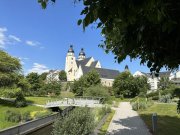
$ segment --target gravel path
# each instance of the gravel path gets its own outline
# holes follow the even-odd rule
[[[132,110],[132,108],[129,102],[121,102],[119,106],[116,110],[115,115],[114,115],[112,120],[109,126],[107,131],[107,135],[151,135],[149,131],[146,126],[142,120],[139,116],[137,112]]]

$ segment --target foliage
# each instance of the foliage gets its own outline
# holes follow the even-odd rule
[[[34,117],[35,119],[42,118],[51,114],[51,111],[44,110],[46,111],[39,111],[35,113]]]
[[[21,120],[21,116],[20,112],[16,111],[14,111],[10,110],[12,111],[8,110],[6,112],[5,120],[12,122],[20,122]]]
[[[169,103],[173,100],[171,100],[172,96],[169,94],[167,95],[162,95],[159,100],[159,102],[168,103]]]
[[[130,72],[123,72],[119,74],[115,79],[113,85],[114,93],[116,97],[118,97],[123,95],[123,97],[134,97],[138,95],[139,95],[140,92],[145,93],[146,93],[146,92],[148,88],[147,79],[143,77],[136,77],[134,78],[131,74]]]
[[[85,18],[78,21],[78,25],[82,24],[84,29],[91,24],[97,24],[97,28],[101,28],[101,33],[104,37],[103,42],[99,45],[104,48],[106,52],[110,51],[115,54],[115,58],[119,62],[123,61],[128,55],[132,59],[138,58],[142,59],[140,63],[147,64],[151,72],[154,71],[158,73],[163,66],[170,69],[177,69],[179,65],[180,61],[180,53],[179,55],[180,45],[179,47],[180,41],[179,35],[180,29],[180,19],[179,1],[177,0],[155,1],[157,0],[137,0],[139,1],[131,0],[119,0],[115,1],[103,0],[73,0],[76,1],[82,1],[85,8],[81,11],[81,15]],[[55,0],[38,0],[42,7],[42,8],[46,8],[48,1],[55,2]]]
[[[57,81],[54,81],[46,83],[42,86],[41,90],[42,94],[40,95],[48,95],[46,94],[51,93],[55,95],[59,95],[61,91],[61,83]]]
[[[25,107],[27,105],[26,100],[23,95],[21,91],[18,91],[16,94],[15,105],[17,108],[21,107]]]
[[[63,70],[59,72],[59,80],[62,81],[67,81],[67,76],[65,71]]]
[[[180,88],[177,88],[175,89],[173,94],[175,95],[173,96],[176,96],[180,98]]]
[[[94,128],[95,124],[94,119],[94,117],[92,113],[89,108],[85,107],[86,108],[76,108],[67,115],[64,117],[60,117],[56,120],[54,124],[53,135],[61,135],[59,134],[66,135],[86,135],[91,133]]]
[[[130,103],[132,104],[132,106],[133,110],[137,111],[138,110],[143,110],[148,108],[149,107],[153,105],[153,102],[151,101],[137,101],[135,102]]]
[[[85,96],[99,97],[103,97],[106,99],[104,100],[108,100],[109,95],[110,96],[108,92],[108,89],[107,88],[102,86],[103,85],[94,85],[96,86],[92,86],[86,89],[84,93]]]
[[[45,72],[39,75],[39,78],[41,81],[45,81],[48,74],[49,73]]]
[[[73,85],[72,87],[72,91],[75,93],[77,94],[75,95],[82,96],[86,88],[96,85],[99,85],[101,82],[98,72],[94,70],[93,70],[89,72],[85,75],[81,77],[80,77],[78,81],[75,80]]]
[[[163,90],[167,89],[167,87],[168,89],[170,85],[170,81],[168,77],[161,77],[159,82],[158,87],[159,88]]]
[[[136,86],[137,84],[137,89],[140,91],[138,93],[142,95],[140,96],[145,96],[147,92],[150,88],[150,85],[146,82],[148,82],[147,79],[147,77],[143,76],[136,76],[138,77],[134,77],[135,81]]]
[[[17,93],[22,90],[19,88],[11,88],[5,87],[0,89],[1,93],[0,95],[6,98],[15,98]]]
[[[100,77],[98,72],[95,70],[91,70],[91,71],[87,73],[84,77],[85,81],[85,86],[88,87],[95,85],[97,85],[101,83]]]
[[[11,86],[17,81],[17,77],[20,73],[21,69],[21,65],[19,60],[11,56],[7,53],[1,50],[0,51],[0,59],[1,57],[0,62],[0,87],[4,87]]]
[[[37,92],[41,86],[40,87],[40,82],[39,75],[36,73],[32,73],[34,72],[30,73],[26,76],[27,81],[31,84],[30,89],[33,93],[33,91],[36,92]]]
[[[112,119],[115,113],[115,110],[112,110],[111,114],[110,112],[106,120],[102,126],[100,130],[100,133],[97,135],[106,135],[107,130]]]

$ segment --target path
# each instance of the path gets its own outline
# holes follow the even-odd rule
[[[109,126],[107,131],[107,135],[151,135],[146,126],[142,120],[139,116],[136,111],[133,111],[131,106],[129,102],[121,102],[119,106],[116,110],[116,112]]]

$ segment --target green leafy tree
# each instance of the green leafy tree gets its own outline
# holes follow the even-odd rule
[[[44,84],[42,87],[40,91],[41,93],[41,95],[47,95],[49,93],[56,95],[59,95],[61,91],[61,83],[57,81],[52,81],[54,82],[49,82]]]
[[[104,41],[99,45],[102,47],[108,52],[110,51],[115,54],[115,58],[119,62],[123,61],[128,55],[132,59],[136,58],[140,58],[142,63],[147,64],[151,71],[159,72],[162,67],[164,66],[169,69],[177,69],[179,65],[180,61],[180,52],[179,54],[180,46],[180,13],[179,6],[180,2],[177,0],[166,0],[162,1],[156,0],[128,0],[130,1],[124,0],[85,0],[74,0],[77,1],[83,1],[84,8],[80,14],[85,18],[78,21],[78,25],[82,24],[84,29],[96,21],[97,27],[101,29],[101,34],[104,35]],[[54,0],[37,0],[41,4],[44,9],[49,1],[56,2]]]
[[[143,76],[137,76],[139,77],[134,77],[135,83],[136,86],[137,84],[136,88],[137,86],[137,93],[139,93],[144,96],[145,96],[147,92],[150,88],[150,86],[147,81],[147,77]]]
[[[85,94],[85,96],[98,97],[102,97],[106,99],[104,100],[108,100],[108,98],[110,95],[108,91],[108,88],[106,87],[101,86],[103,85],[94,85],[96,86],[92,86],[86,89],[85,90],[84,96]]]
[[[170,87],[171,83],[170,85],[170,81],[168,77],[161,77],[159,82],[158,87],[162,90],[164,90]]]
[[[40,73],[39,77],[41,81],[45,81],[48,74],[49,73],[45,72],[41,74]]]
[[[90,134],[93,130],[95,126],[95,121],[94,116],[92,112],[89,108],[85,107],[86,108],[75,108],[73,111],[69,112],[69,114],[64,117],[60,117],[55,121],[53,130],[52,134],[55,135],[86,135]]]
[[[67,76],[65,71],[63,70],[59,72],[59,80],[62,81],[67,81]]]
[[[84,77],[85,79],[85,83],[86,87],[89,87],[93,85],[97,85],[101,83],[100,77],[97,71],[95,70],[91,70],[91,71],[87,73]]]
[[[21,65],[19,60],[11,56],[7,53],[1,50],[0,51],[0,87],[6,87],[14,85],[18,78],[18,76],[20,73],[21,69]]]
[[[123,95],[125,97],[134,97],[139,94],[139,93],[136,81],[135,80],[131,74],[130,72],[123,72],[119,74],[115,79],[113,84],[113,88],[115,96],[119,97],[119,96]]]
[[[33,73],[29,73],[26,77],[27,81],[31,84],[30,89],[32,92],[38,92],[38,91],[41,87],[39,76],[37,73],[31,72]]]
[[[80,96],[84,95],[84,93],[85,89],[90,87],[92,86],[99,85],[101,82],[100,77],[97,71],[93,70],[87,73],[87,74],[81,77],[80,78],[79,80],[75,81],[74,82],[72,89],[73,92],[77,94],[76,95]]]

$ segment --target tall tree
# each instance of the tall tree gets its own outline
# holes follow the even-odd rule
[[[180,52],[179,54],[180,46],[180,0],[116,0],[74,0],[77,1],[82,1],[84,5],[84,8],[80,14],[85,18],[78,21],[79,26],[82,23],[84,29],[96,21],[97,27],[101,29],[101,34],[104,35],[104,41],[99,45],[102,47],[108,52],[110,51],[115,54],[115,58],[119,62],[123,61],[129,55],[131,59],[140,58],[141,60],[140,64],[145,64],[149,67],[151,72],[155,71],[157,74],[163,66],[169,69],[177,69],[180,63]],[[46,7],[48,0],[39,0],[37,1],[41,4],[43,8],[47,8]],[[55,2],[55,0],[49,0],[49,1]]]
[[[6,86],[10,86],[14,84],[17,80],[21,70],[21,65],[19,60],[18,59],[11,56],[7,53],[1,50],[0,51],[0,87]]]
[[[170,87],[170,81],[168,77],[161,77],[159,82],[158,87],[163,90],[164,90]]]
[[[115,79],[113,84],[113,88],[115,95],[115,96],[119,96],[123,95],[125,97],[134,97],[138,95],[140,91],[139,92],[138,86],[136,81],[133,77],[130,72],[123,72],[119,74]]]
[[[29,83],[31,84],[30,89],[33,91],[38,91],[40,88],[41,87],[40,82],[39,75],[37,73],[31,72],[33,73],[29,73],[26,77]]]

